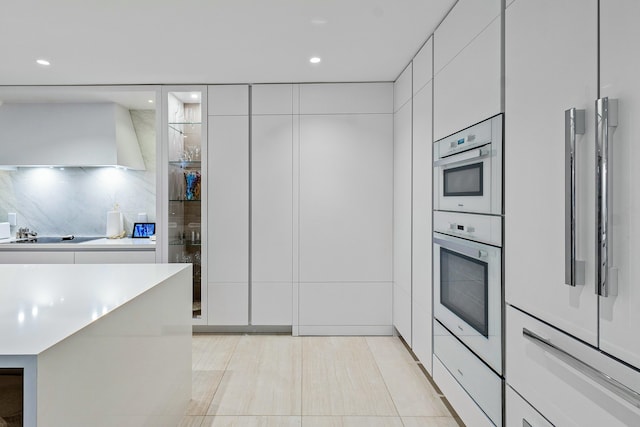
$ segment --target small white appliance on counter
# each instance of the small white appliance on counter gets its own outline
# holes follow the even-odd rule
[[[118,236],[122,233],[123,229],[123,221],[122,212],[115,210],[107,212],[106,236],[109,237]]]
[[[10,223],[8,222],[0,222],[0,239],[7,239],[11,237],[10,228]]]

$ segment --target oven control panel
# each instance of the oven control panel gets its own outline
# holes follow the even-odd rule
[[[502,242],[502,220],[500,216],[479,215],[463,213],[442,211],[434,211],[434,231],[468,239],[497,246],[501,246]]]
[[[440,140],[436,142],[437,148],[435,154],[435,160],[446,157],[461,151],[465,151],[474,147],[486,144],[492,142],[492,120],[488,120]]]

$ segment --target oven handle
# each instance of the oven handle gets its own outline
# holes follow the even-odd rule
[[[434,242],[442,247],[446,248],[479,260],[487,257],[488,253],[485,251],[467,246],[463,244],[450,241],[435,237],[433,239]]]
[[[609,254],[609,248],[611,244],[611,235],[609,229],[609,221],[611,205],[610,184],[610,144],[609,127],[617,126],[617,119],[618,106],[617,99],[610,99],[606,97],[596,100],[596,166],[596,243],[596,261],[597,265],[596,274],[596,293],[601,296],[608,297],[611,290],[609,274],[609,268],[611,261]]]
[[[585,110],[578,110],[575,108],[565,110],[565,284],[573,287],[584,284],[584,278],[585,262],[576,260],[576,157],[576,135],[581,135],[585,133]]]
[[[471,150],[432,162],[434,167],[438,167],[460,163],[465,161],[477,159],[481,159],[487,157],[491,154],[491,147],[483,147]]]
[[[577,358],[568,352],[552,343],[550,339],[546,339],[526,328],[522,328],[522,335],[540,345],[570,366],[576,369],[592,379],[636,407],[640,408],[640,393],[628,387],[607,374]]]

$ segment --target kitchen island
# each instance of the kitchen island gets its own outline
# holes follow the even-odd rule
[[[0,266],[0,370],[21,368],[24,376],[24,426],[174,426],[179,423],[191,396],[191,266],[186,264],[66,265],[25,264]]]

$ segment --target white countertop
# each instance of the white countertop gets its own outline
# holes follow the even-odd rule
[[[0,239],[0,251],[5,250],[61,250],[69,251],[84,250],[101,250],[99,249],[114,250],[120,249],[127,250],[155,250],[156,242],[146,238],[127,238],[117,239],[100,238],[80,243],[69,242],[65,243],[10,243],[16,239]]]
[[[18,265],[0,265],[0,356],[9,355],[37,355],[156,285],[181,270],[189,267],[188,264],[115,264],[108,265],[82,264],[51,265],[47,264],[22,264]]]

